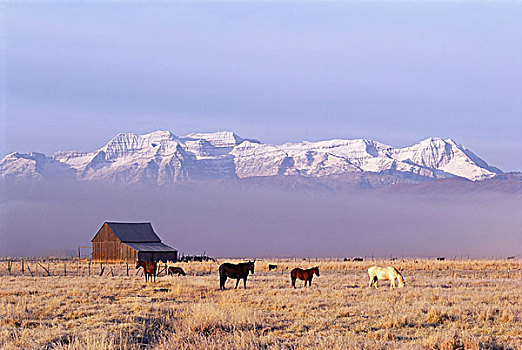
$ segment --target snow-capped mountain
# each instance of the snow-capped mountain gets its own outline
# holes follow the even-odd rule
[[[147,134],[119,134],[98,150],[91,152],[58,152],[51,156],[33,152],[27,154],[11,153],[0,160],[0,178],[72,178],[83,181],[96,180],[108,180],[115,183],[150,183],[163,184],[186,180],[197,180],[231,178],[246,178],[264,176],[299,175],[307,177],[317,177],[363,173],[399,175],[403,178],[422,180],[455,177],[465,178],[473,181],[487,179],[503,172],[491,166],[460,144],[450,139],[429,138],[407,148],[395,148],[375,141],[363,139],[347,140],[339,139],[315,142],[286,143],[281,145],[262,144],[259,140],[242,138],[232,132],[196,133],[178,137],[169,131],[158,131]]]

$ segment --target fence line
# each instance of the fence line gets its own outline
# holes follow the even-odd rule
[[[90,276],[107,277],[134,277],[143,272],[139,268],[134,274],[130,273],[129,263],[95,263],[90,260],[62,259],[21,258],[15,259],[0,259],[0,276],[63,277],[86,277]],[[410,272],[431,274],[433,278],[445,277],[482,279],[493,278],[522,279],[522,265],[519,261],[514,262],[498,261],[507,265],[487,269],[473,268],[468,269],[458,268],[459,261],[455,267],[452,260],[442,262],[431,260],[422,262],[429,263],[422,268],[409,260],[406,270]],[[336,260],[324,260],[325,263],[331,261],[336,264],[325,271],[336,271],[342,273],[353,271],[364,271],[369,262],[346,262]],[[297,258],[278,260],[279,270],[274,272],[283,274],[289,268],[288,264],[293,265],[302,261]],[[207,275],[212,274],[212,266],[209,266],[208,271],[199,270],[192,275]],[[165,263],[159,263],[158,276],[166,275]],[[195,262],[183,264],[200,264]],[[323,262],[318,259],[315,263]]]

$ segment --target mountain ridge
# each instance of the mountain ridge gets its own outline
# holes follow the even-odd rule
[[[499,169],[489,165],[469,149],[454,140],[431,137],[407,147],[397,148],[370,139],[337,139],[318,141],[289,142],[277,145],[263,143],[256,139],[242,137],[231,131],[208,133],[191,133],[180,137],[168,130],[159,130],[147,134],[119,133],[100,148],[91,152],[59,151],[50,156],[36,152],[22,153],[14,152],[7,155],[0,161],[0,179],[21,178],[70,178],[80,181],[109,181],[115,183],[142,183],[165,184],[190,180],[202,180],[281,176],[327,177],[348,174],[385,174],[418,183],[431,180],[458,177],[473,181],[490,179],[504,173]]]

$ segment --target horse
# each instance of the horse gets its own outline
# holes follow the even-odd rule
[[[320,277],[319,268],[318,266],[311,268],[305,270],[300,268],[294,268],[290,273],[292,285],[295,288],[296,279],[304,280],[304,286],[306,287],[307,281],[310,287],[311,285],[312,279],[314,274]]]
[[[277,269],[278,265],[272,264],[270,264],[268,265],[269,271]]]
[[[225,283],[228,278],[237,279],[235,289],[237,289],[239,283],[242,278],[244,281],[244,288],[246,288],[247,277],[250,271],[254,275],[254,268],[255,260],[236,264],[229,263],[225,263],[221,264],[219,268],[220,284],[220,289],[225,289]]]
[[[397,279],[399,284],[398,287],[400,288],[404,287],[404,280],[402,274],[395,268],[391,266],[385,267],[373,266],[368,269],[369,287],[373,285],[378,289],[378,280],[390,280],[390,287],[393,288],[395,287],[395,279]]]
[[[180,267],[169,266],[167,272],[168,275],[172,275],[176,274],[185,276],[186,274],[182,268]]]
[[[151,282],[153,277],[155,283],[155,278],[156,280],[157,263],[154,261],[137,261],[136,265],[136,269],[143,267],[144,271],[144,274],[146,282],[148,282],[150,276]]]

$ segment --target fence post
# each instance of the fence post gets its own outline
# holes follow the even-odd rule
[[[30,268],[30,266],[31,265],[27,264],[27,268],[29,272],[30,272],[32,277],[34,277],[34,275]]]
[[[8,260],[8,267],[9,275],[11,275],[11,273],[12,261],[10,260]]]
[[[25,272],[24,265],[24,260],[25,259],[21,258],[21,270],[23,276],[24,274],[24,270]]]
[[[128,278],[129,274],[129,266],[127,261],[126,263],[126,275]]]
[[[47,276],[51,276],[50,272],[49,270],[44,267],[46,266],[44,266],[40,263],[38,263],[44,270],[47,274]]]
[[[64,260],[64,276],[67,276],[66,263]]]

